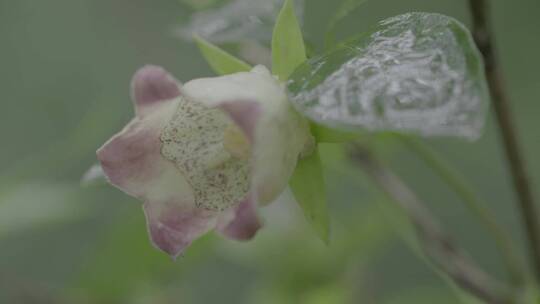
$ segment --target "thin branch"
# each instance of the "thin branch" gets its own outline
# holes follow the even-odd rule
[[[519,285],[523,284],[525,278],[523,265],[519,255],[515,250],[515,245],[509,234],[498,222],[495,215],[487,206],[487,205],[478,195],[466,181],[465,177],[450,166],[447,162],[420,140],[409,135],[397,134],[395,136],[399,139],[428,165],[431,169],[437,173],[440,177],[461,199],[469,210],[474,213],[485,228],[494,238],[495,244],[500,252],[510,277],[515,285]]]
[[[485,70],[496,116],[508,164],[512,175],[514,187],[517,195],[520,209],[524,222],[530,249],[530,255],[534,262],[536,277],[540,280],[540,226],[538,220],[538,216],[525,165],[520,148],[515,127],[510,111],[510,104],[505,90],[501,73],[497,60],[494,38],[489,17],[489,13],[488,0],[469,0],[470,7],[473,21],[473,34],[477,45],[484,58]]]
[[[364,170],[383,191],[393,200],[400,205],[415,227],[418,237],[426,255],[434,262],[436,266],[452,279],[459,287],[482,300],[494,304],[507,304],[512,303],[511,290],[505,285],[492,278],[479,267],[459,248],[451,237],[444,231],[439,223],[425,205],[407,185],[389,169],[381,164],[365,147],[356,146],[351,152],[351,156],[354,161],[361,165]]]

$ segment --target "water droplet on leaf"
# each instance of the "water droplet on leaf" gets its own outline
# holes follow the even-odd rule
[[[386,130],[416,133],[426,136],[459,136],[472,139],[479,137],[483,127],[489,97],[481,57],[475,46],[468,30],[455,19],[438,14],[420,13],[409,13],[382,21],[376,29],[353,40],[325,55],[313,58],[297,69],[290,79],[288,87],[291,99],[299,111],[320,124],[336,128],[349,129],[361,128],[377,131]]]

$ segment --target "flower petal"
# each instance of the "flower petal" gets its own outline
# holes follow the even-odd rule
[[[257,232],[262,227],[262,223],[256,211],[256,207],[254,199],[252,195],[251,195],[243,201],[238,204],[235,208],[225,215],[225,220],[223,216],[219,219],[222,221],[218,224],[217,229],[220,233],[232,239],[241,240],[249,240],[253,238]]]
[[[164,124],[170,119],[181,100],[177,99],[166,103],[161,103],[143,116],[134,118],[124,129],[105,144],[97,153],[103,170],[111,183],[127,193],[145,201],[144,206],[148,229],[152,243],[158,248],[175,258],[195,239],[215,227],[217,213],[201,208],[196,207],[193,190],[186,178],[175,166],[161,155],[161,144],[160,137]]]
[[[146,192],[150,186],[152,181],[163,172],[163,167],[169,166],[174,167],[164,160],[161,156],[160,152],[161,144],[159,138],[163,122],[167,120],[172,114],[168,113],[176,106],[174,102],[168,102],[155,109],[143,117],[136,117],[120,132],[114,136],[101,147],[97,152],[97,156],[102,168],[110,183],[116,186],[125,192],[135,197],[144,198]]]
[[[220,108],[229,114],[232,119],[244,132],[251,139],[252,147],[252,187],[258,201],[264,203],[268,203],[274,200],[286,187],[295,167],[299,157],[312,142],[312,138],[307,121],[294,111],[287,98],[284,87],[264,66],[257,66],[252,71],[233,74],[225,76],[192,80],[184,85],[182,89],[184,97],[192,101],[201,103],[208,107]]]
[[[179,82],[174,77],[161,67],[152,65],[148,65],[139,69],[134,76],[131,83],[131,91],[132,99],[134,102],[137,115],[141,114],[142,110],[146,107],[164,101],[174,99],[180,95]]]
[[[127,193],[145,201],[144,207],[150,239],[155,246],[175,258],[195,239],[217,226],[221,233],[233,239],[246,240],[253,237],[261,225],[255,209],[255,195],[250,195],[244,200],[249,187],[249,167],[246,158],[231,155],[222,147],[226,130],[232,139],[243,132],[235,133],[233,121],[247,134],[253,144],[261,136],[254,131],[262,128],[258,126],[262,106],[258,102],[225,102],[209,107],[207,103],[190,104],[191,99],[180,96],[179,83],[161,67],[147,66],[138,71],[133,79],[132,90],[137,116],[120,132],[108,141],[97,153],[104,172],[111,183]],[[280,87],[268,72],[260,75],[253,73],[258,77],[262,76],[274,82],[254,82],[270,94],[273,88]],[[219,201],[224,199],[231,200],[231,205]],[[201,165],[197,166],[196,160],[201,160]],[[193,153],[183,153],[194,149]],[[209,143],[217,145],[210,148]],[[200,198],[208,198],[208,202]]]
[[[143,207],[146,216],[148,229],[152,242],[157,248],[167,253],[174,259],[183,252],[186,247],[190,245],[192,241],[211,230],[215,226],[216,218],[216,213],[202,208],[190,207],[191,202],[185,202],[174,200],[160,201],[146,202]]]
[[[208,107],[218,107],[225,103],[239,101],[255,101],[264,106],[273,107],[286,101],[287,97],[284,90],[284,86],[263,66],[256,66],[249,72],[242,72],[219,77],[205,78],[201,78],[190,81],[183,86],[183,95],[192,100],[203,104]]]
[[[256,124],[260,114],[261,110],[259,104],[255,102],[243,101],[231,102],[225,102],[220,106],[224,111],[228,113],[230,117],[242,130],[246,135],[253,144],[255,134]]]

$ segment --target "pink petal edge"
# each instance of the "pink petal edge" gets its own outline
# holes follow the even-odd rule
[[[227,113],[232,120],[239,126],[249,139],[253,143],[255,139],[255,131],[260,114],[260,106],[257,102],[247,101],[235,101],[233,102],[225,102],[220,105],[220,108]]]
[[[145,107],[163,101],[173,99],[180,96],[180,83],[169,73],[161,67],[153,65],[146,65],[138,70],[133,76],[131,84],[131,94],[137,114],[140,114],[141,107]]]
[[[256,205],[252,195],[251,195],[231,210],[232,218],[225,222],[218,225],[217,230],[226,237],[237,240],[250,240],[255,236],[258,230],[262,227],[262,223],[256,211]]]
[[[97,156],[102,168],[110,183],[116,186],[125,192],[131,195],[139,198],[143,196],[143,187],[139,187],[152,179],[155,172],[155,161],[159,156],[159,135],[155,130],[144,128],[143,124],[139,119],[134,119],[120,132],[114,136],[97,151]]]
[[[147,227],[153,245],[169,255],[175,260],[192,242],[192,241],[205,234],[215,226],[215,220],[216,216],[215,212],[193,206],[192,208],[182,207],[182,203],[174,202],[146,202],[143,207],[147,221]]]

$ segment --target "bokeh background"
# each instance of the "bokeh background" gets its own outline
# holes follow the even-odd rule
[[[252,242],[238,243],[211,234],[195,242],[176,263],[152,247],[148,240],[140,203],[107,185],[80,186],[80,177],[95,161],[95,150],[130,119],[132,112],[128,88],[130,78],[136,69],[146,63],[163,65],[182,80],[213,75],[194,45],[175,36],[172,29],[185,23],[194,9],[180,0],[0,0],[0,139],[0,303],[241,303],[291,303],[314,304],[337,303],[458,303],[453,290],[401,240],[399,220],[380,193],[376,191],[360,170],[349,164],[340,146],[324,146],[324,161],[332,224],[331,246],[324,246],[310,230],[297,207],[285,198],[262,211],[267,224]],[[536,0],[494,0],[493,11],[500,55],[516,120],[535,190],[540,186],[540,102],[540,18],[540,2]],[[422,197],[475,259],[496,276],[505,279],[501,262],[490,237],[447,186],[417,157],[399,143],[383,136],[376,143],[376,150]],[[432,139],[428,142],[463,174],[496,213],[502,225],[510,231],[519,251],[524,253],[522,233],[506,166],[491,113],[484,136],[475,143],[454,139]],[[410,11],[438,12],[455,17],[470,25],[466,0],[378,0],[368,2],[339,25],[338,32],[341,37],[359,32],[384,18]],[[322,44],[322,35],[338,1],[306,0],[304,29],[306,37],[317,51]]]

